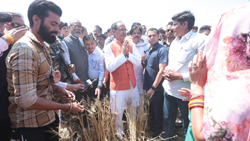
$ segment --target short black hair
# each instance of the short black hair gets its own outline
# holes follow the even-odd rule
[[[99,29],[102,34],[102,28],[98,25],[94,26],[98,28],[99,28]]]
[[[142,28],[137,26],[138,25],[134,25],[133,27],[132,25],[130,32],[129,32],[131,36],[133,32],[133,31],[138,28],[139,28],[140,33],[142,34]]]
[[[110,28],[106,31],[109,32],[111,31],[111,28]]]
[[[98,33],[97,38],[100,37],[104,39],[105,41],[106,37],[104,34],[99,34]]]
[[[200,28],[199,33],[202,33],[206,30],[211,30],[211,26],[207,25],[204,25]]]
[[[198,30],[198,26],[193,26],[192,30],[193,29],[194,29]]]
[[[12,18],[14,17],[18,17],[23,18],[23,17],[20,13],[14,12],[8,12],[9,16],[10,14]]]
[[[141,26],[142,25],[138,22],[134,22],[131,27],[131,28],[135,26],[139,26],[137,25]]]
[[[189,11],[184,11],[182,12],[177,14],[172,17],[173,22],[174,21],[177,21],[181,23],[182,25],[186,20],[188,24],[188,29],[191,30],[194,25],[195,19],[194,15]]]
[[[165,31],[163,27],[161,27],[157,30],[160,32],[161,30]]]
[[[60,31],[62,27],[67,26],[68,28],[68,24],[66,23],[61,22],[61,24],[59,26]]]
[[[142,25],[142,27],[145,26],[146,28],[146,25]]]
[[[118,22],[113,23],[111,27],[112,30],[117,30],[117,23],[124,23],[120,21],[116,21]]]
[[[37,0],[33,1],[30,5],[28,9],[28,18],[30,23],[30,27],[33,27],[34,23],[32,18],[33,18],[34,15],[36,15],[43,21],[45,17],[48,17],[48,11],[50,11],[56,14],[61,17],[62,13],[62,12],[61,8],[54,3],[50,1],[44,0]]]
[[[158,30],[155,28],[151,28],[146,32],[149,33],[147,32],[156,30],[158,35],[159,35],[159,30]]]
[[[94,36],[93,38],[93,34],[88,34],[84,36],[83,41],[86,41],[92,38],[95,42]]]
[[[171,22],[168,22],[167,26],[170,25],[172,26],[173,25],[173,21],[169,21]]]
[[[0,23],[11,22],[12,20],[12,16],[7,12],[0,12]]]

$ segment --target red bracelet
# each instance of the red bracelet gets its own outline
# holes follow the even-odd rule
[[[193,106],[189,108],[190,111],[195,108],[202,108],[203,110],[204,106]]]
[[[198,98],[200,99],[204,99],[204,95],[203,94],[199,94],[198,96],[198,94],[194,94],[194,97],[191,98],[190,101]]]
[[[81,81],[79,78],[75,81],[77,83]]]

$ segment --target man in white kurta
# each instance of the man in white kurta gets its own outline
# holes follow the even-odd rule
[[[117,22],[115,28],[113,29],[116,39],[112,42],[105,46],[105,55],[104,53],[106,67],[110,74],[111,75],[110,80],[110,94],[111,110],[114,117],[115,114],[115,130],[119,133],[118,137],[120,138],[122,137],[123,127],[122,116],[124,111],[127,106],[127,103],[131,103],[132,109],[134,109],[130,113],[131,119],[135,119],[136,113],[135,108],[139,101],[139,95],[138,90],[136,86],[135,78],[133,68],[133,66],[141,66],[141,59],[139,54],[132,41],[124,40],[126,36],[126,29],[125,25],[121,22]]]

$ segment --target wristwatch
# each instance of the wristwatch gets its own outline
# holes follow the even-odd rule
[[[154,90],[156,90],[156,88],[154,86],[150,87]]]

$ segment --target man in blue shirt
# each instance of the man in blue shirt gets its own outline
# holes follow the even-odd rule
[[[155,137],[162,133],[163,129],[163,93],[164,91],[162,85],[163,80],[162,73],[167,64],[168,52],[168,50],[162,45],[158,43],[159,39],[159,32],[156,28],[152,28],[148,30],[147,34],[148,38],[148,42],[150,43],[150,48],[146,51],[145,66],[144,82],[143,89],[147,90],[146,94],[147,98],[149,98],[150,102],[150,106],[149,113],[150,114],[149,125],[151,129],[153,132],[153,137]]]

